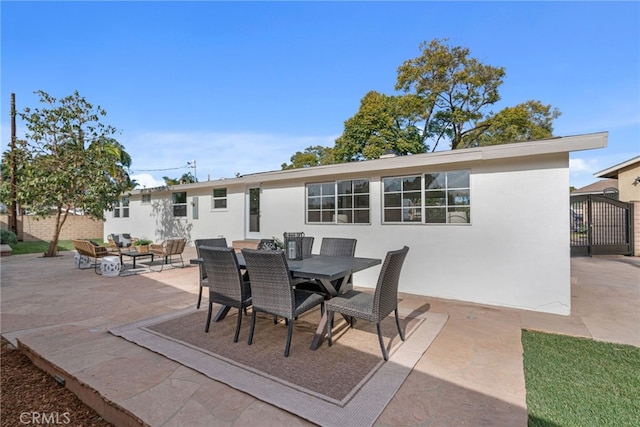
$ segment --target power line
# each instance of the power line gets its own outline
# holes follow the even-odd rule
[[[191,167],[188,163],[187,165],[179,167],[172,168],[156,169],[143,170],[137,169],[133,170],[133,172],[155,172],[162,171],[177,170],[187,168],[191,168],[192,166]]]

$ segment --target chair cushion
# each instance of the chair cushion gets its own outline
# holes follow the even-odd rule
[[[324,296],[319,294],[307,291],[295,289],[294,292],[295,303],[294,312],[294,317],[299,315],[320,304],[324,302]]]
[[[274,240],[268,239],[264,239],[259,242],[258,247],[257,249],[264,250],[277,250],[278,248]]]
[[[376,322],[381,320],[373,312],[373,304],[374,296],[372,293],[350,290],[342,294],[338,295],[325,302],[326,310],[360,318],[367,321]]]
[[[119,238],[120,244],[119,242],[119,247],[127,247],[131,246],[131,241],[130,237],[128,238],[124,237],[129,235],[122,234]]]

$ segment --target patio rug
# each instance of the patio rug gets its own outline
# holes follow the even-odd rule
[[[119,276],[123,277],[128,276],[147,273],[165,271],[177,268],[183,268],[178,261],[163,265],[164,260],[160,258],[156,258],[152,263],[149,259],[138,259],[136,262],[136,268],[133,268],[133,264],[131,260],[125,258]],[[184,268],[192,267],[187,260],[184,264]]]
[[[287,328],[282,320],[275,325],[272,316],[258,314],[252,346],[247,345],[251,315],[244,316],[238,343],[232,343],[238,312],[233,308],[222,322],[212,322],[209,333],[205,333],[206,307],[198,310],[192,307],[184,310],[110,329],[111,333],[154,351],[241,391],[322,426],[365,426],[372,425],[398,390],[414,366],[446,323],[448,316],[444,314],[417,312],[400,313],[401,325],[405,329],[406,341],[400,341],[393,315],[382,321],[382,328],[390,358],[388,362],[383,361],[374,324],[360,320],[351,328],[337,315],[334,326],[333,346],[329,347],[326,342],[316,351],[308,349],[321,316],[317,309],[295,320],[289,358],[284,356]]]

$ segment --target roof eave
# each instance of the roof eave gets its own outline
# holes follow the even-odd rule
[[[435,165],[443,165],[468,162],[561,153],[602,148],[607,146],[608,131],[590,134],[551,138],[549,139],[496,145],[490,146],[451,150],[354,162],[294,169],[273,171],[245,175],[237,177],[172,186],[166,190],[174,190],[193,189],[225,185],[225,186],[289,180],[295,180],[346,174],[353,174],[376,171],[388,171]]]
[[[253,182],[262,182],[350,173],[367,172],[382,170],[388,171],[396,169],[405,169],[415,167],[469,162],[476,161],[550,154],[603,148],[607,146],[608,132],[600,132],[591,134],[554,138],[542,140],[503,144],[491,146],[444,151],[355,162],[279,171],[269,172],[247,176]]]
[[[618,173],[620,170],[639,162],[640,162],[640,156],[638,156],[621,163],[601,171],[594,174],[595,177],[605,178],[609,178],[618,179]]]

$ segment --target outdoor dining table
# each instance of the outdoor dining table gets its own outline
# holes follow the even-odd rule
[[[324,288],[327,299],[347,291],[347,284],[353,273],[381,264],[381,259],[356,257],[345,257],[325,256],[313,254],[301,260],[286,260],[293,279],[300,279],[315,280]],[[310,347],[313,350],[317,349],[323,342],[327,321],[327,315],[325,310],[321,318]],[[214,321],[218,321],[224,318],[231,307],[223,306],[215,316]],[[240,269],[247,267],[242,253],[236,253],[237,258]],[[202,264],[202,258],[190,259],[190,264]]]

